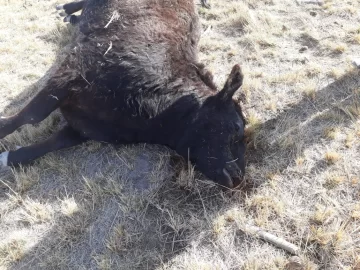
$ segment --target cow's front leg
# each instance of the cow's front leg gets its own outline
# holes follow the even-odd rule
[[[0,166],[10,166],[27,165],[32,161],[50,152],[55,151],[61,149],[68,148],[82,143],[86,141],[87,139],[83,137],[77,132],[70,127],[66,126],[61,130],[53,135],[48,139],[42,142],[32,145],[24,147],[21,147],[14,151],[10,151],[4,152],[0,154]]]
[[[1,139],[14,132],[18,128],[26,124],[36,124],[44,119],[53,111],[59,106],[64,97],[68,93],[68,89],[55,93],[42,91],[35,96],[29,103],[28,105],[23,108],[20,112],[8,117],[0,117],[0,139]]]
[[[1,139],[15,131],[19,127],[26,124],[34,124],[39,122],[46,118],[49,114],[59,107],[65,99],[69,96],[72,89],[81,88],[83,80],[77,77],[78,76],[75,71],[63,69],[68,69],[67,62],[64,62],[55,75],[48,80],[48,81],[35,97],[19,112],[9,117],[0,117],[0,139]]]

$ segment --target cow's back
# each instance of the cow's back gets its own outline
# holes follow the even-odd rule
[[[198,20],[193,1],[189,0],[88,0],[83,12],[80,30],[83,36],[79,36],[78,52],[81,58],[81,63],[86,70],[91,69],[99,62],[103,65],[120,65],[135,76],[143,73],[145,81],[161,80],[165,82],[181,76],[189,77],[190,66],[197,61],[196,49],[199,37],[199,31]]]

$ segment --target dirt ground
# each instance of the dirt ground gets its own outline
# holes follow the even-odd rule
[[[248,118],[247,180],[257,183],[253,189],[226,194],[211,182],[205,179],[165,147],[144,145],[118,147],[91,142],[81,146],[48,154],[29,167],[13,170],[5,169],[0,172],[0,269],[260,269],[337,269],[360,270],[360,71],[351,65],[352,58],[360,56],[360,3],[356,0],[339,1],[326,0],[320,5],[297,0],[211,0],[212,9],[199,8],[203,31],[200,47],[200,58],[214,74],[216,83],[221,86],[233,65],[238,62],[244,69],[245,79],[239,98]],[[60,2],[53,0],[2,0],[0,7],[0,115],[8,115],[20,109],[42,86],[69,49],[73,28],[56,17],[55,6]],[[63,124],[61,114],[55,112],[39,125],[24,127],[0,141],[2,151],[42,140]],[[250,224],[299,246],[300,250],[296,264],[291,254],[264,241],[246,229]]]

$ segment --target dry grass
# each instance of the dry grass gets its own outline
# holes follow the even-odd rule
[[[333,151],[329,151],[325,153],[325,159],[328,164],[335,164],[341,157],[339,153]]]
[[[249,123],[248,130],[247,179],[257,184],[256,188],[231,194],[222,192],[211,182],[200,176],[193,167],[180,160],[164,147],[150,146],[115,147],[92,142],[71,149],[49,154],[30,167],[0,172],[0,269],[286,269],[295,264],[290,255],[251,235],[245,234],[242,229],[246,224],[254,224],[301,247],[299,258],[302,269],[360,269],[360,173],[360,108],[359,104],[360,74],[350,66],[351,58],[359,55],[360,33],[359,4],[358,0],[340,1],[328,0],[321,6],[282,0],[230,0],[226,1],[212,0],[212,10],[199,8],[204,31],[200,46],[200,58],[215,75],[216,84],[222,85],[233,63],[240,63],[244,70],[244,107]],[[0,25],[0,108],[7,114],[18,110],[44,83],[66,52],[73,30],[57,19],[54,10],[57,0],[41,1],[8,0],[0,5],[1,18]],[[2,148],[10,149],[38,141],[46,137],[61,125],[62,117],[55,111],[50,117],[35,127],[27,126],[1,141]]]

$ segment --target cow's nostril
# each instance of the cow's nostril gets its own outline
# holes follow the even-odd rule
[[[234,186],[233,178],[232,178],[230,174],[226,168],[223,169],[223,173],[225,176],[227,181],[226,186],[230,188],[233,188]]]

